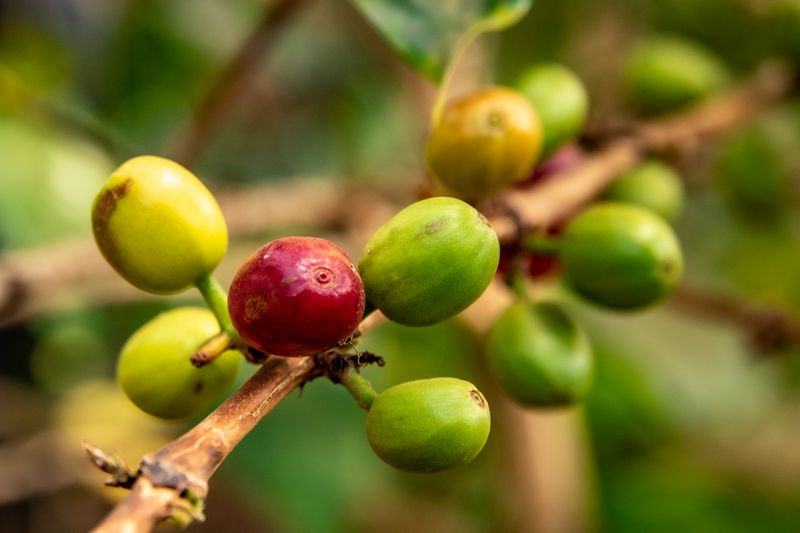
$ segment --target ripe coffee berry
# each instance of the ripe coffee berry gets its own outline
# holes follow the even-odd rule
[[[327,240],[308,237],[288,237],[275,240],[263,246],[245,261],[236,274],[229,290],[228,306],[233,324],[243,339],[253,347],[268,354],[291,357],[312,355],[332,347],[344,340],[355,331],[363,315],[365,300],[364,287],[355,267],[342,249]]]

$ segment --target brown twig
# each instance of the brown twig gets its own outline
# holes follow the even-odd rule
[[[184,435],[155,452],[143,458],[129,496],[114,509],[93,531],[98,532],[149,532],[157,522],[176,515],[184,518],[188,509],[201,516],[201,506],[208,489],[207,481],[236,445],[282,400],[294,390],[312,379],[326,374],[331,360],[329,352],[316,357],[287,358],[269,357],[261,368],[239,389],[207,417]],[[376,314],[368,316],[358,328],[358,335],[362,335],[385,320]],[[95,463],[107,464],[107,455],[90,446],[85,449]]]
[[[700,141],[736,128],[757,116],[767,108],[791,94],[795,86],[794,72],[785,64],[769,62],[762,65],[749,80],[730,91],[697,106],[670,116],[643,123],[629,134],[610,141],[573,171],[549,179],[526,190],[510,190],[501,199],[506,207],[493,213],[491,220],[502,242],[513,241],[519,234],[519,223],[523,224],[523,230],[549,226],[562,221],[594,198],[623,172],[633,166],[649,153],[670,151],[695,146]]]
[[[764,353],[773,352],[791,345],[800,345],[800,317],[785,310],[765,305],[758,305],[729,296],[684,285],[677,289],[670,301],[674,305],[684,309],[689,312],[733,324],[750,333],[750,340],[754,347]]]
[[[228,63],[216,83],[198,106],[190,122],[178,136],[179,142],[171,151],[173,159],[185,165],[191,165],[204,150],[231,109],[251,85],[258,71],[256,67],[287,20],[297,12],[304,0],[274,0],[265,12],[259,23],[234,56]]]
[[[269,359],[256,374],[210,415],[191,430],[155,453],[143,458],[138,477],[128,498],[115,508],[96,528],[94,532],[135,531],[150,531],[157,521],[170,517],[175,506],[183,507],[182,500],[189,492],[202,499],[207,491],[207,480],[239,441],[290,392],[315,376],[318,371],[314,358],[300,358],[292,359],[275,357]]]

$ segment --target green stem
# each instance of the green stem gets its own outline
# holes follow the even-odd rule
[[[522,300],[530,303],[530,296],[527,285],[526,276],[521,270],[518,265],[512,265],[511,270],[507,278],[507,282],[509,286],[518,298]]]
[[[522,244],[525,249],[529,251],[544,255],[557,256],[560,252],[560,239],[557,237],[543,235],[539,233],[534,233],[525,238]]]
[[[447,67],[440,83],[434,102],[431,115],[431,126],[433,130],[438,124],[441,118],[446,104],[449,87],[454,76],[457,63],[462,55],[468,47],[485,29],[479,25],[469,30],[457,41]]]
[[[212,274],[209,273],[202,276],[195,284],[198,289],[201,293],[207,305],[217,319],[221,329],[228,337],[234,341],[241,340],[232,323],[228,310],[227,303],[227,294],[225,290]]]
[[[235,346],[233,339],[224,330],[209,339],[191,356],[190,361],[195,367],[200,368],[210,363],[231,347]]]
[[[369,411],[374,401],[378,394],[369,381],[364,378],[354,367],[349,367],[337,376],[340,382],[353,397],[362,409]]]

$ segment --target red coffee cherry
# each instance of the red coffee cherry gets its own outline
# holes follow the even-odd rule
[[[228,307],[234,326],[245,341],[255,348],[269,354],[289,357],[308,356],[329,349],[344,340],[355,331],[363,315],[365,302],[364,287],[355,267],[344,251],[336,245],[323,239],[307,237],[288,237],[275,240],[263,246],[245,261],[236,274],[229,290]]]

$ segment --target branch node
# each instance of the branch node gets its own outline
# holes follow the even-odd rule
[[[29,296],[29,292],[24,282],[12,271],[0,269],[0,323],[13,317],[23,306],[26,300]]]
[[[323,362],[325,375],[334,383],[341,383],[341,376],[347,370],[352,368],[358,371],[362,368],[375,363],[379,367],[385,366],[385,360],[380,356],[368,351],[363,351],[357,354],[344,354],[336,352],[332,353],[328,352],[328,356],[327,361]]]
[[[130,489],[138,477],[138,473],[131,471],[124,459],[116,453],[108,454],[99,448],[85,442],[82,444],[90,460],[98,468],[111,476],[104,481],[106,486]]]
[[[168,488],[180,492],[182,498],[184,493],[188,494],[192,494],[197,498],[201,499],[207,490],[207,484],[203,481],[195,478],[188,473],[172,467],[168,463],[150,456],[145,456],[142,460],[139,469],[139,475],[145,476],[156,487]]]
[[[243,351],[245,358],[248,362],[252,364],[261,365],[265,363],[269,357],[269,355],[251,346],[247,346],[246,350]]]
[[[530,224],[515,205],[515,198],[510,195],[501,195],[491,199],[480,208],[482,212],[489,213],[490,217],[499,215],[506,218],[511,222],[512,228],[512,237],[507,240],[505,244],[516,243],[521,243],[527,235],[537,230],[537,225]]]
[[[747,317],[752,324],[752,328],[750,338],[750,342],[757,351],[765,356],[774,354],[789,347],[794,343],[792,336],[791,325],[788,319],[779,312],[775,310],[765,309],[758,309],[749,313]]]

